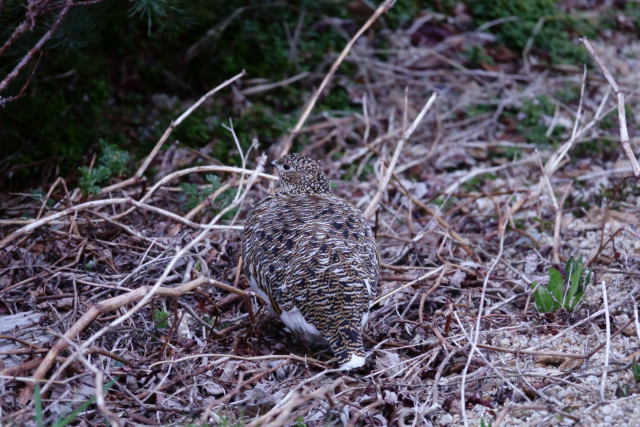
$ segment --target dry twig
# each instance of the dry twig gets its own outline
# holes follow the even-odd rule
[[[434,92],[425,104],[422,109],[409,128],[403,131],[400,139],[397,144],[390,162],[382,179],[379,184],[378,189],[372,199],[364,213],[365,217],[369,218],[372,216],[376,209],[393,173],[401,151],[405,143],[411,136],[417,128],[437,98],[437,94]],[[407,94],[405,89],[405,112],[406,114]]]
[[[620,142],[630,162],[636,177],[640,177],[640,167],[630,144],[627,126],[624,94],[621,90],[613,77],[602,61],[589,41],[586,37],[582,37],[580,40],[594,59],[610,85],[617,97]]]

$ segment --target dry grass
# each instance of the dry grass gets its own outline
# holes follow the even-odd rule
[[[640,352],[637,302],[640,291],[640,199],[632,162],[625,155],[637,140],[633,127],[613,153],[593,142],[618,141],[617,129],[601,125],[618,106],[597,70],[573,69],[553,72],[528,66],[522,70],[491,71],[466,69],[461,62],[461,45],[484,43],[476,33],[465,33],[429,46],[414,47],[409,32],[387,34],[391,48],[376,51],[372,39],[360,39],[346,60],[357,66],[358,80],[337,76],[364,111],[311,115],[307,126],[295,130],[317,142],[305,150],[323,162],[340,195],[371,214],[384,263],[378,297],[364,335],[371,353],[365,368],[347,374],[335,370],[327,349],[306,348],[260,311],[255,315],[244,299],[247,286],[237,269],[242,218],[252,204],[269,193],[273,176],[261,172],[264,160],[243,152],[244,168],[218,166],[177,169],[146,187],[142,181],[146,168],[165,154],[158,149],[170,136],[170,129],[132,179],[116,183],[88,202],[58,179],[41,202],[20,194],[3,196],[0,287],[3,315],[0,320],[0,424],[22,424],[34,421],[33,383],[40,383],[45,420],[53,421],[95,395],[98,403],[78,415],[83,422],[123,424],[125,420],[141,424],[280,425],[304,422],[308,425],[479,425],[480,420],[506,425],[637,424],[639,388],[628,369]],[[586,257],[598,280],[575,313],[538,314],[532,304],[531,281],[546,283],[548,267],[573,255]],[[203,172],[220,174],[228,187],[241,190],[225,211],[214,213],[202,206],[190,213],[176,200],[176,181]],[[543,95],[552,101],[556,112],[547,119],[547,138],[561,131],[558,146],[523,142],[523,101]],[[637,73],[614,48],[593,42],[605,68],[633,70],[618,76],[616,96],[625,91],[627,105],[637,106]],[[428,114],[408,129],[434,91],[439,95]],[[565,102],[558,95],[569,86],[579,89],[580,98]],[[223,221],[224,213],[237,206],[240,214]],[[594,148],[574,156],[580,145]],[[157,315],[170,313],[165,325]],[[114,382],[104,393],[101,385]]]

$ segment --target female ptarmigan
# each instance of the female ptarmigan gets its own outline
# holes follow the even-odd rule
[[[360,211],[332,193],[327,177],[314,160],[299,154],[288,154],[273,163],[280,175],[280,184],[278,192],[255,205],[248,215],[243,234],[242,249],[246,275],[251,287],[281,319],[289,329],[308,340],[326,339],[343,370],[362,366],[366,360],[362,342],[361,329],[366,320],[368,306],[378,282],[379,257],[375,240],[371,229]]]

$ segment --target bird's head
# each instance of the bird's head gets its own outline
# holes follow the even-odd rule
[[[316,161],[306,156],[296,153],[290,153],[272,162],[272,164],[278,171],[280,178],[280,185],[279,192],[289,194],[331,194],[329,180]]]

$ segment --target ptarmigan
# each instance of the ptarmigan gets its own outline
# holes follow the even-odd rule
[[[253,291],[264,300],[272,312],[276,313],[288,328],[307,340],[327,340],[341,367],[345,370],[361,367],[365,361],[361,332],[367,317],[369,305],[378,282],[379,257],[374,235],[362,213],[356,208],[332,193],[327,177],[315,161],[301,154],[288,154],[273,162],[280,175],[279,190],[255,205],[248,215],[243,232],[242,250],[246,276]]]

